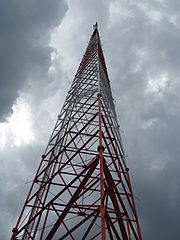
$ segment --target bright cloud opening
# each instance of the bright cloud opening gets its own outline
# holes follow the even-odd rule
[[[13,143],[14,145],[19,146],[30,143],[34,138],[32,129],[31,114],[30,108],[28,104],[24,102],[22,98],[18,98],[17,102],[13,105],[12,110],[13,108],[13,114],[8,118],[6,123],[0,123],[0,132],[1,132],[0,136],[0,140],[1,148],[3,149],[7,142]]]
[[[157,93],[158,95],[162,95],[161,94],[165,89],[169,87],[169,82],[170,84],[168,76],[166,73],[164,73],[157,76],[153,76],[149,77],[148,82],[147,88],[147,92],[153,93]]]

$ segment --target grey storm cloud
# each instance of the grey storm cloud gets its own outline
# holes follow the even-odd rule
[[[180,235],[178,218],[179,214],[180,186],[178,169],[180,168],[179,158],[180,150],[179,146],[180,138],[180,115],[179,108],[180,104],[179,91],[180,84],[179,81],[180,76],[179,65],[180,56],[179,41],[180,40],[179,17],[180,6],[178,1],[151,1],[147,2],[139,1],[136,2],[128,1],[121,5],[129,12],[129,16],[124,19],[115,22],[107,33],[105,41],[107,54],[109,56],[112,81],[112,86],[120,119],[120,123],[123,130],[122,135],[128,156],[127,160],[131,170],[131,175],[135,181],[132,181],[134,189],[138,189],[136,194],[140,220],[144,239],[179,239]],[[108,41],[108,35],[112,37],[112,41]],[[118,35],[114,32],[119,29]]]
[[[50,34],[53,28],[57,27],[60,23],[67,9],[66,1],[60,0],[62,1],[57,0],[53,1],[47,0],[17,1],[19,0],[9,1],[2,0],[0,3],[0,73],[0,120],[5,119],[12,111],[12,106],[18,96],[20,90],[27,85],[29,79],[35,78],[35,72],[39,73],[39,75],[43,74],[48,71],[51,61],[51,52],[53,51],[51,47],[49,47]]]
[[[110,77],[111,85],[121,128],[121,132],[131,176],[142,231],[143,239],[148,240],[159,240],[180,239],[179,218],[180,196],[179,160],[180,152],[179,144],[180,140],[180,98],[179,94],[180,88],[180,72],[179,68],[180,60],[180,29],[179,25],[180,17],[180,2],[176,0],[126,1],[122,0],[102,1],[68,1],[68,11],[65,1],[15,1],[1,1],[0,6],[0,52],[1,56],[0,71],[0,106],[1,120],[10,112],[13,103],[17,97],[20,90],[31,104],[35,140],[30,144],[16,148],[12,143],[3,150],[1,155],[2,161],[0,170],[1,194],[0,200],[1,208],[0,239],[6,239],[17,219],[30,183],[25,185],[23,183],[32,179],[38,165],[37,160],[42,153],[48,140],[49,133],[52,128],[61,103],[68,89],[69,73],[66,68],[62,69],[58,64],[68,59],[81,58],[90,36],[94,22],[98,20],[107,67]],[[50,56],[54,49],[49,44],[52,30],[61,23],[61,27],[59,31],[62,35],[57,40],[56,49],[58,57],[53,66],[58,69],[55,75],[47,76],[48,69],[52,63]],[[74,71],[78,68],[78,63],[74,61],[71,65]],[[7,226],[3,219],[9,222]]]
[[[67,3],[63,0],[55,0],[21,1],[17,0],[11,1],[6,1],[2,0],[0,3],[0,122],[6,122],[8,117],[12,114],[12,107],[16,102],[18,97],[24,92],[30,93],[27,97],[33,109],[32,111],[35,118],[40,104],[40,98],[48,94],[41,96],[42,86],[46,87],[51,81],[48,75],[49,68],[52,64],[51,59],[51,55],[55,50],[49,46],[51,35],[55,28],[59,26],[68,8]],[[2,142],[0,145],[1,150],[0,157],[1,164],[0,169],[0,180],[1,184],[0,189],[1,194],[0,199],[0,239],[9,239],[11,233],[11,229],[17,219],[21,206],[25,198],[25,195],[29,187],[29,183],[25,184],[26,181],[31,181],[36,168],[37,160],[42,153],[41,143],[44,135],[40,137],[36,136],[37,141],[35,145],[28,144],[19,148],[14,146],[11,133],[8,136],[8,148],[1,149]],[[44,124],[36,119],[36,124],[39,124],[38,131],[43,131]],[[0,130],[0,137],[3,137],[3,131]],[[47,115],[46,110],[44,114]]]

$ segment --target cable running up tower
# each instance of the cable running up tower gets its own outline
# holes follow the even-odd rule
[[[114,104],[111,91],[110,83],[102,50],[101,43],[96,22],[93,33],[82,60],[73,81],[61,111],[59,115],[50,139],[35,176],[16,225],[12,235],[11,240],[27,240],[36,239],[40,240],[61,239],[99,239],[103,240],[107,239],[142,240],[129,174],[129,170],[126,163]]]

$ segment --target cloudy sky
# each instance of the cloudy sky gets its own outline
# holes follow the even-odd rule
[[[92,33],[92,25],[98,20],[101,38],[121,129],[121,133],[126,153],[136,200],[143,239],[148,240],[171,239],[176,240],[180,239],[179,217],[180,213],[180,179],[179,175],[180,163],[180,66],[180,1],[176,0],[73,0],[30,0],[15,0],[11,1],[1,0],[0,5],[0,161],[0,239],[10,239],[11,231],[16,222],[32,179],[37,168],[39,159],[43,152],[77,68]]]

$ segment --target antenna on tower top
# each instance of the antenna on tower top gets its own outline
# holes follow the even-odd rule
[[[94,26],[93,24],[93,28],[94,30],[98,29],[98,23],[96,22]]]

